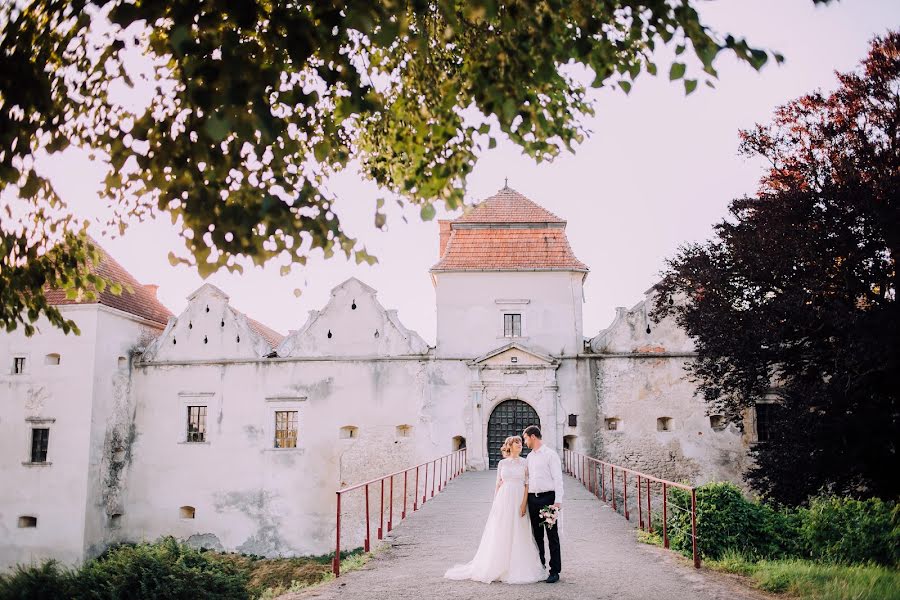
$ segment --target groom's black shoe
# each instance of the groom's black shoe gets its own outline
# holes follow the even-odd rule
[[[548,583],[555,583],[559,581],[559,574],[555,573],[551,573],[545,582]]]

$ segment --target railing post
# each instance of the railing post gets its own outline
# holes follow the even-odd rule
[[[667,526],[667,484],[663,482],[662,486],[663,500],[663,528],[664,548],[668,549],[669,547],[668,531]]]
[[[333,573],[335,577],[340,577],[340,537],[341,515],[341,493],[336,491],[336,536],[335,555],[333,559]]]
[[[652,518],[651,495],[651,483],[648,478],[646,481],[647,491],[646,489],[647,503],[647,528],[648,532],[652,533]]]
[[[612,487],[611,491],[612,499],[612,507],[615,512],[617,509],[615,490],[615,482],[614,465],[611,464],[611,479],[610,479]]]
[[[424,475],[423,490],[422,505],[427,502],[427,498],[428,466],[428,462],[423,465],[425,470]]]
[[[369,486],[367,483],[365,486],[365,495],[366,517],[366,534],[364,546],[364,551],[369,553],[370,549],[370,522],[369,499]]]
[[[643,508],[642,491],[641,478],[638,474],[637,479],[638,500],[639,516],[639,527],[642,531],[644,527],[643,516]]]
[[[439,468],[441,473],[440,478],[438,481],[437,491],[439,492],[442,491],[443,477],[443,457],[439,457],[438,462]]]
[[[628,510],[627,497],[627,471],[623,471],[623,503],[624,515],[626,520],[630,520],[630,515]]]
[[[600,478],[602,494],[602,498],[605,503],[607,499],[606,495],[605,482],[605,467],[604,463],[600,463]]]
[[[408,473],[407,469],[404,473],[404,477],[403,508],[401,516],[401,521],[405,519],[407,510],[407,501],[408,493],[407,489]]]
[[[388,532],[392,532],[393,507],[393,480],[395,476],[391,475],[389,487],[389,511],[388,528]]]
[[[418,510],[418,498],[419,476],[419,469],[420,465],[417,465],[416,468],[415,484],[414,497],[414,512]]]
[[[698,551],[696,524],[696,490],[691,487],[691,517],[692,539],[692,547],[694,567],[700,569],[700,559]]]
[[[431,497],[433,498],[435,494],[435,481],[437,477],[437,460],[432,462],[432,486]]]
[[[383,539],[383,529],[384,521],[383,517],[384,493],[384,478],[382,478],[380,482],[380,511],[379,526],[377,532],[377,537],[379,540]]]

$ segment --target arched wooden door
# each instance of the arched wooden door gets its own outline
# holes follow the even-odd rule
[[[520,400],[506,400],[495,407],[489,418],[487,436],[489,463],[491,469],[495,468],[502,458],[500,448],[507,436],[520,435],[527,426],[534,425],[540,426],[540,420],[535,410],[528,404]],[[522,457],[526,456],[529,451],[523,444],[523,450]]]

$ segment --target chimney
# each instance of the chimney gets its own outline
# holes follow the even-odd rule
[[[439,258],[444,256],[451,233],[451,221],[447,220],[439,220]]]
[[[159,286],[156,284],[147,284],[143,286],[143,287],[152,294],[153,298],[157,300],[157,293]]]

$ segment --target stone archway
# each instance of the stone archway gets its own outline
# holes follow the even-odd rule
[[[540,428],[540,420],[536,411],[526,402],[519,400],[507,400],[500,403],[494,408],[488,421],[487,434],[487,447],[489,459],[489,468],[494,469],[502,458],[500,448],[506,437],[514,435],[521,435],[523,430],[530,425],[536,425]],[[528,449],[523,446],[523,456],[527,455]]]

